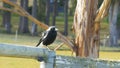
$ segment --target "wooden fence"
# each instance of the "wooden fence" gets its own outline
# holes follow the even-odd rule
[[[37,60],[40,62],[40,68],[120,68],[120,61],[116,61],[102,60],[93,59],[85,58],[74,57],[62,56],[56,56],[54,51],[50,51],[46,49],[34,47],[26,46],[17,45],[7,44],[0,44],[0,56],[14,57],[23,58],[29,58]]]

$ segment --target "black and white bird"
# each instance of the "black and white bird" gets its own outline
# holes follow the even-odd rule
[[[42,37],[40,38],[39,43],[35,46],[38,47],[40,45],[45,45],[46,46],[52,44],[55,40],[57,35],[57,31],[58,29],[54,26],[50,26],[46,31],[42,33]],[[49,49],[49,48],[48,47],[48,49]]]

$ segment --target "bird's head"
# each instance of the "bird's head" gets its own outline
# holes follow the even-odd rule
[[[58,29],[54,26],[50,26],[48,29],[48,31],[58,31]]]

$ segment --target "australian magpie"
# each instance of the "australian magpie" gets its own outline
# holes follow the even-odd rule
[[[46,31],[42,33],[42,37],[40,38],[39,43],[35,46],[38,47],[40,45],[45,45],[45,46],[49,45],[54,42],[55,38],[56,40],[57,32],[57,28],[54,27],[56,26],[50,26]]]

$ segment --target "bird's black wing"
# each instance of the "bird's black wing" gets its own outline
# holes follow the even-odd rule
[[[42,33],[42,37],[40,38],[39,43],[35,46],[38,47],[43,40],[46,35],[47,32],[46,31]]]

